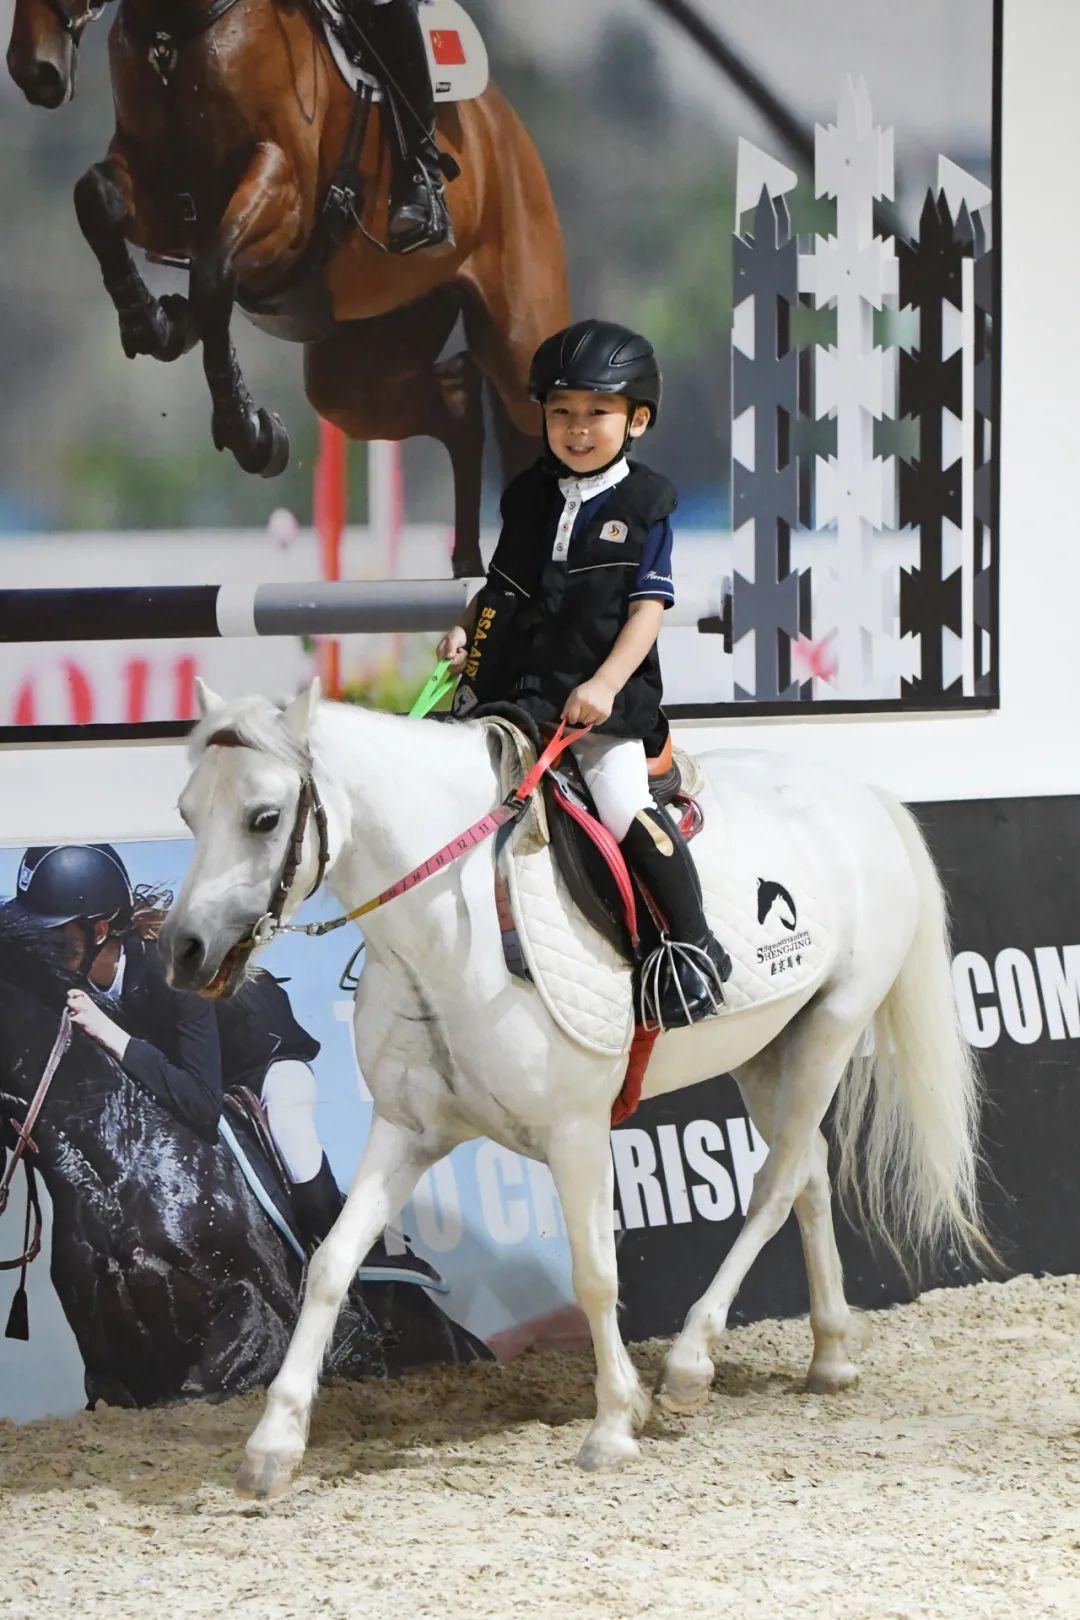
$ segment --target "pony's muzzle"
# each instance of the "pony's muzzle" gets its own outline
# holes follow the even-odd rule
[[[205,967],[207,952],[206,942],[195,933],[182,932],[164,942],[165,947],[163,951],[168,979],[172,987],[180,989],[196,987]]]

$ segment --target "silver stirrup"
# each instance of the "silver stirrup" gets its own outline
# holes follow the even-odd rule
[[[660,944],[645,961],[641,970],[639,994],[639,1022],[646,1030],[664,1033],[667,1029],[662,1014],[662,1005],[668,978],[676,988],[687,1026],[694,1022],[676,968],[677,956],[694,971],[711,1002],[711,1013],[718,1013],[724,1004],[723,983],[716,964],[706,949],[688,943],[673,941],[666,935],[662,935]]]

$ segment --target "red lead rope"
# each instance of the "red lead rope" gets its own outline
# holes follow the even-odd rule
[[[562,720],[552,739],[521,783],[507,797],[503,803],[373,899],[338,918],[296,929],[319,936],[373,911],[426,880],[508,824],[520,818],[543,776],[564,750],[590,731],[589,725],[565,735],[567,721]],[[617,1125],[637,1109],[646,1069],[659,1031],[637,1027],[634,1034],[624,1083],[612,1107],[612,1125]],[[635,941],[637,934],[633,890],[618,848],[614,846],[617,861],[610,861],[609,851],[603,848],[616,875],[624,906],[628,928]],[[594,827],[589,833],[599,845],[598,831],[613,845],[603,828]],[[618,881],[620,867],[625,881]],[[560,795],[569,810],[570,802]]]
[[[504,826],[520,818],[527,808],[529,799],[545,773],[565,750],[591,730],[587,725],[564,736],[567,721],[563,720],[549,743],[524,779],[495,810],[489,813],[373,899],[339,917],[326,922],[311,924],[296,930],[313,935],[322,935],[371,912],[416,886],[474,848]]]

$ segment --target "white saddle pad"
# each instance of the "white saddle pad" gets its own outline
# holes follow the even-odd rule
[[[732,957],[733,971],[725,986],[725,1006],[720,1016],[730,1018],[770,1000],[808,994],[825,976],[833,923],[828,897],[820,892],[820,870],[813,851],[799,834],[797,820],[781,817],[772,804],[724,781],[722,755],[702,760],[699,781],[692,784],[705,816],[705,826],[690,846],[701,876],[706,914],[714,932]],[[607,1056],[627,1052],[634,1028],[631,970],[619,954],[578,910],[549,852],[527,830],[517,829],[500,858],[524,958],[543,1002],[560,1028],[583,1046]],[[699,762],[686,762],[684,782]]]
[[[460,101],[476,98],[486,89],[489,79],[489,66],[485,43],[476,25],[457,0],[420,0],[420,17],[436,103]],[[364,85],[374,92],[373,99],[381,99],[381,85],[376,77],[360,68],[351,60],[329,21],[339,21],[342,14],[341,0],[318,0],[327,45],[342,77],[353,91]]]

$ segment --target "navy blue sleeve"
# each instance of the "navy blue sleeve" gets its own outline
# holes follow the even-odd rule
[[[630,594],[630,601],[650,599],[662,601],[667,608],[674,604],[675,598],[672,571],[673,536],[670,519],[666,518],[651,527],[646,539],[633,589]]]

